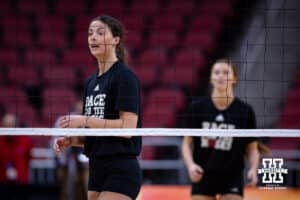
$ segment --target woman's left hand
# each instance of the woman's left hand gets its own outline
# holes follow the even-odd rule
[[[84,125],[86,116],[80,115],[65,115],[60,118],[58,122],[58,126],[61,128],[76,128],[83,127]]]
[[[254,186],[252,187],[256,186],[256,185],[258,181],[257,174],[257,170],[255,169],[249,169],[248,174],[247,172],[247,177],[249,181],[247,185],[250,186]]]

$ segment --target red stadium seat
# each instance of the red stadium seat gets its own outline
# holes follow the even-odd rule
[[[140,32],[140,34],[143,30],[145,26],[145,21],[143,17],[136,17],[136,15],[124,15],[126,16],[122,17],[122,23],[124,24],[126,31],[127,29],[128,34],[130,34],[130,32],[135,31]]]
[[[12,48],[27,47],[32,46],[33,43],[32,38],[31,32],[29,30],[30,25],[28,21],[24,16],[24,18],[20,18],[13,16],[7,16],[7,18],[4,18],[2,22],[3,32],[3,36],[2,40],[5,47]]]
[[[200,7],[200,11],[198,12],[206,14],[213,13],[221,17],[229,17],[233,16],[234,12],[233,11],[233,4],[231,1],[221,0],[207,0],[209,1],[205,1],[205,3]]]
[[[35,1],[37,0],[20,0],[18,4],[18,8],[21,14],[43,14],[47,12],[47,8],[46,3],[44,0]]]
[[[176,122],[176,113],[182,111],[185,104],[185,97],[183,93],[179,90],[174,88],[156,88],[151,91],[147,98],[147,105],[143,113],[143,127],[149,128],[150,127],[174,127]]]
[[[179,1],[169,1],[169,3],[164,11],[165,13],[174,15],[178,15],[180,16],[189,14],[193,12],[195,6],[193,1],[183,1],[177,0]]]
[[[130,3],[133,4],[137,3],[135,2],[137,1],[145,3],[154,3],[152,2],[157,3],[160,5],[161,1],[157,0],[134,0]]]
[[[198,74],[199,72],[197,68],[192,68],[176,67],[177,66],[173,67],[165,68],[162,75],[162,82],[167,85],[172,84],[172,85],[176,85],[188,88],[192,90],[196,88],[197,84],[199,81],[199,76]]]
[[[76,96],[74,92],[70,89],[62,87],[49,87],[51,88],[46,88],[43,93],[43,101],[45,105],[55,107],[55,105],[63,105],[67,108],[63,108],[61,112],[66,113],[67,113],[74,104],[76,100]],[[52,109],[59,110],[55,108],[54,108]]]
[[[13,31],[23,32],[23,31],[27,32],[28,31],[30,26],[30,22],[28,18],[24,16],[8,15],[4,15],[1,20],[1,25],[4,30]]]
[[[56,100],[52,99],[54,100],[45,104],[43,110],[43,116],[44,120],[46,120],[48,125],[50,126],[54,126],[55,123],[58,118],[59,117],[63,115],[69,115],[72,110],[72,108],[73,104],[69,103],[70,102]]]
[[[188,49],[183,49],[178,52],[177,53],[175,57],[175,64],[177,68],[197,68],[201,70],[205,67],[205,62],[206,60],[203,54],[198,49],[194,49],[186,48]]]
[[[118,19],[119,19],[120,16],[123,16],[124,12],[123,1],[121,0],[114,0],[112,1],[104,1],[106,2],[101,1],[97,1],[93,4],[92,9],[92,13],[96,16],[103,14],[106,14],[114,17]]]
[[[87,35],[89,26],[91,22],[95,17],[95,16],[84,15],[82,16],[77,16],[75,20],[75,33],[80,32],[86,32],[86,36]]]
[[[76,32],[75,35],[74,41],[73,43],[73,47],[76,48],[88,48],[88,31],[86,30],[84,30],[80,32]]]
[[[197,17],[193,18],[193,20],[189,28],[190,31],[195,31],[199,32],[204,31],[206,30],[211,32],[217,34],[221,33],[222,29],[223,29],[222,18],[219,17],[215,15],[209,14],[205,14],[207,15],[201,14],[203,15],[198,15]]]
[[[152,32],[150,36],[149,42],[149,46],[151,47],[160,48],[164,48],[171,49],[176,47],[177,45],[177,38],[176,33],[172,32],[165,32],[155,31],[157,32]]]
[[[10,3],[9,1],[0,1],[0,6],[1,14],[9,14],[11,12],[11,8]]]
[[[170,106],[179,111],[183,109],[184,108],[185,100],[184,94],[179,90],[178,89],[166,88],[157,88],[152,90],[151,90],[150,94],[149,94],[147,99],[148,103],[162,107],[166,107]]]
[[[140,68],[135,68],[134,70],[142,85],[143,86],[147,87],[152,86],[156,83],[158,78],[158,74],[156,68],[150,67],[138,67]]]
[[[27,98],[25,93],[20,88],[12,87],[1,87],[0,90],[1,91],[0,96],[0,103],[4,105],[13,104],[17,104],[18,101],[26,101]]]
[[[66,27],[65,17],[61,16],[53,15],[38,15],[36,19],[36,25],[38,30],[42,32],[51,32],[49,33],[55,32],[59,33],[64,34]]]
[[[70,0],[59,0],[61,1],[57,1],[56,6],[56,13],[60,14],[65,15],[77,16],[80,12],[80,14],[84,14],[86,11],[86,4],[84,0],[77,0],[75,4],[74,1]]]
[[[175,15],[161,15],[161,16],[153,18],[153,22],[152,31],[161,31],[165,32],[170,31],[177,32],[181,30],[183,25],[183,21],[181,16]]]
[[[19,62],[19,59],[16,51],[12,49],[0,49],[0,65],[3,64],[10,65],[8,66],[17,65],[15,64]]]
[[[50,51],[47,49],[30,49],[25,52],[25,61],[27,64],[34,65],[53,65],[55,62],[55,56],[52,51]]]
[[[61,99],[70,101],[71,103],[76,101],[75,95],[73,91],[67,88],[59,87],[49,87],[44,90],[43,97],[46,102],[48,101],[52,101],[52,97],[54,99]]]
[[[3,42],[5,46],[13,48],[26,47],[31,47],[33,44],[32,36],[30,32],[24,30],[24,32],[21,31],[21,32],[14,30],[5,29],[3,35]]]
[[[90,68],[94,68],[92,67],[97,66],[96,60],[90,53],[88,49],[78,49],[74,50],[64,51],[63,64],[66,66],[68,66],[72,68],[75,67]]]
[[[20,99],[15,102],[13,102],[6,104],[6,108],[9,113],[11,113],[15,114],[22,124],[31,127],[36,123],[37,119],[37,114],[35,109],[29,104],[27,99],[25,100],[20,100]]]
[[[146,128],[170,128],[175,126],[176,120],[176,113],[174,108],[170,106],[158,106],[154,104],[148,104],[148,105],[143,113],[142,117],[143,119],[143,127]]]
[[[166,51],[162,49],[152,48],[150,48],[146,50],[140,55],[140,58],[138,62],[138,66],[136,67],[144,68],[157,67],[166,65],[168,60],[167,61]]]
[[[9,72],[10,74],[9,73],[10,78],[16,85],[21,86],[29,85],[34,84],[39,84],[41,79],[41,78],[38,73],[33,69],[35,68],[30,68],[24,67],[24,65],[13,68],[11,68]]]
[[[292,138],[294,139],[288,138],[272,138],[268,145],[271,149],[298,149],[300,146],[300,138]]]
[[[158,3],[155,1],[134,1],[128,11],[131,15],[135,15],[140,17],[149,16],[154,16],[159,13],[160,10],[159,7]]]
[[[196,32],[193,31],[189,32],[183,42],[183,46],[187,48],[198,48],[202,49],[207,52],[210,53],[214,50],[216,46],[215,35],[210,32],[204,31],[206,32]]]
[[[48,86],[53,87],[70,87],[68,88],[74,87],[74,86],[76,82],[75,72],[74,69],[70,68],[67,68],[63,66],[51,66],[44,69],[44,77]]]
[[[67,45],[65,36],[63,33],[55,32],[41,31],[40,33],[39,31],[38,41],[38,45],[43,48],[65,48]]]
[[[137,31],[128,31],[125,36],[125,43],[126,47],[129,47],[129,49],[133,49],[132,50],[140,48],[142,46],[142,42],[143,42],[141,33]]]

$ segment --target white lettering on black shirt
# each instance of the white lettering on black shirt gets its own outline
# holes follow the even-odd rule
[[[102,119],[104,118],[104,114],[105,102],[106,94],[98,94],[95,96],[91,95],[86,97],[85,112],[86,116],[87,114],[88,116],[92,114],[92,110],[93,112],[93,116],[97,117],[98,118]]]

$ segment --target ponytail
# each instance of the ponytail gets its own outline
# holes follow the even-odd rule
[[[122,41],[120,41],[120,42],[116,47],[116,54],[118,59],[125,64],[128,64],[128,53]]]

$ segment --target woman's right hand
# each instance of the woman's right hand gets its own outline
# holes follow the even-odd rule
[[[189,177],[191,181],[191,182],[195,183],[200,181],[202,179],[204,171],[201,166],[198,165],[194,163],[192,164],[188,167],[188,171]]]
[[[72,142],[70,137],[58,137],[60,138],[56,138],[54,142],[54,146],[53,147],[56,154],[58,154],[62,152],[67,148],[70,147]]]

